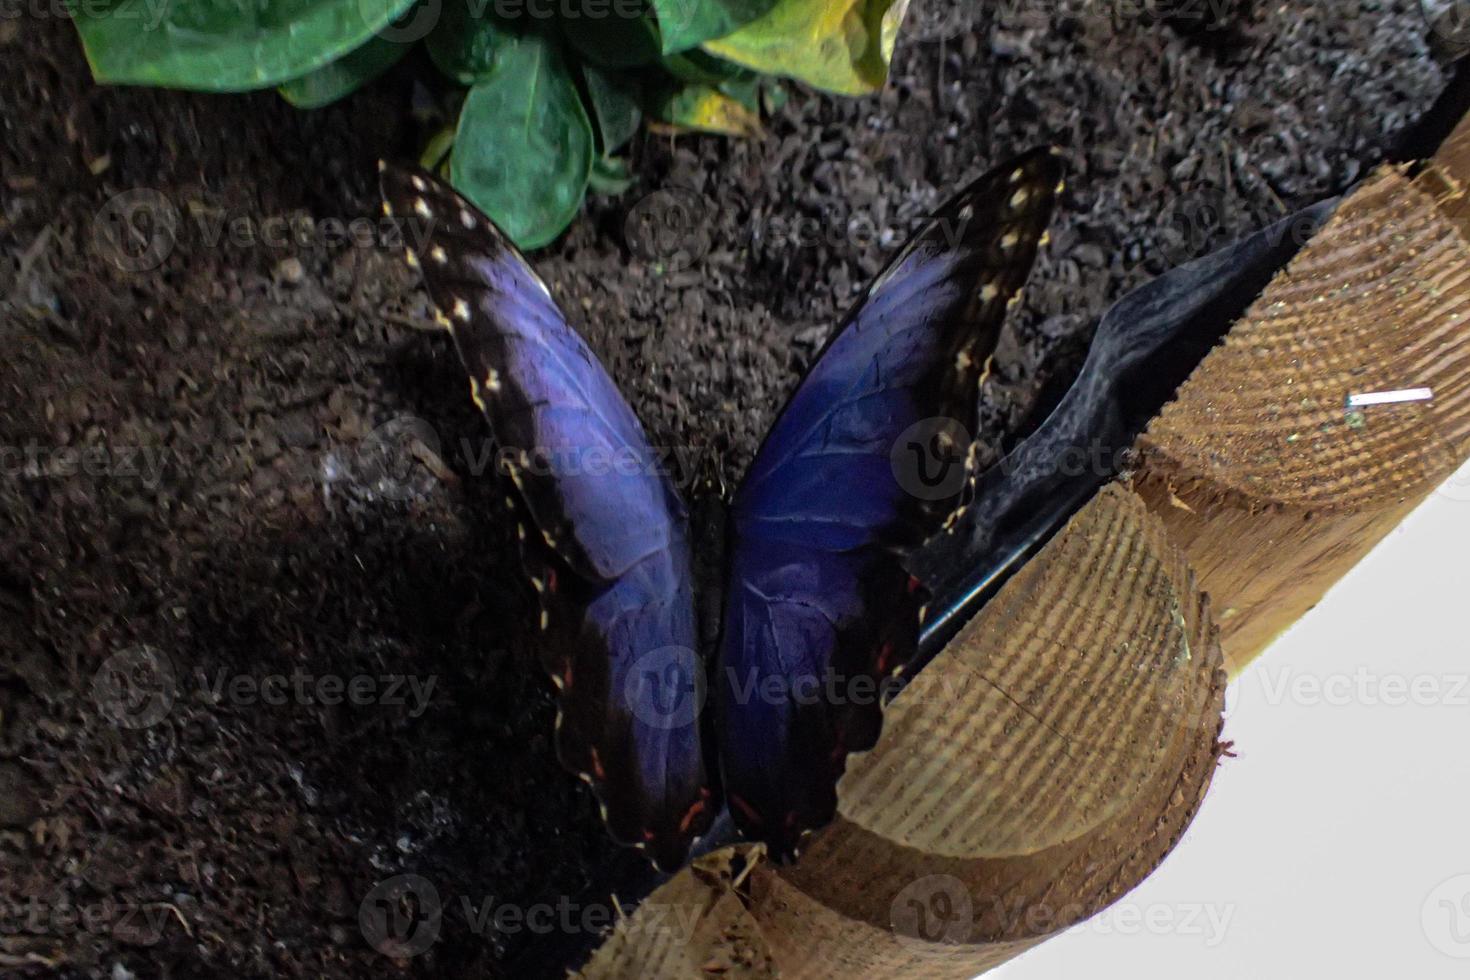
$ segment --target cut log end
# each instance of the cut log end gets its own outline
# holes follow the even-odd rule
[[[972,977],[1100,910],[1140,882],[1172,848],[1198,807],[1217,762],[1225,680],[1215,629],[1185,561],[1137,496],[1112,486],[1090,503],[920,675],[934,680],[906,688],[889,707],[884,735],[874,750],[854,759],[840,787],[839,819],[816,836],[793,868],[756,864],[741,884],[697,870],[683,872],[650,900],[706,909],[680,955],[680,969],[718,963],[723,976],[760,976],[773,966],[782,977]],[[665,963],[673,956],[666,938],[639,926],[640,909],[588,967],[585,976],[610,978],[618,965]],[[754,938],[759,944],[734,952],[732,944]]]

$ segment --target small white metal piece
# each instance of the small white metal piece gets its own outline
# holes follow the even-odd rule
[[[1429,400],[1433,398],[1433,390],[1427,387],[1408,389],[1352,394],[1347,397],[1347,407],[1356,408],[1405,402]]]

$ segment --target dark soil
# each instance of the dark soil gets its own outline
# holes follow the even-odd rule
[[[273,95],[216,97],[92,86],[70,23],[35,17],[0,20],[0,350],[0,969],[66,976],[496,976],[532,934],[478,914],[577,894],[613,853],[588,792],[552,760],[550,692],[524,647],[531,602],[508,540],[504,489],[477,459],[484,437],[450,346],[427,327],[425,300],[391,248],[251,241],[238,229],[289,216],[321,224],[375,215],[374,160],[411,154],[423,134],[407,110],[425,66],[412,61],[344,104],[311,114],[293,111]],[[1382,158],[1443,85],[1416,1],[1237,3],[1214,30],[1126,14],[1140,4],[965,3],[917,11],[883,96],[844,101],[797,90],[758,142],[643,136],[633,150],[641,185],[618,199],[601,198],[537,264],[662,445],[695,448],[705,469],[733,482],[824,333],[926,209],[1007,154],[1047,141],[1063,147],[1073,171],[1051,239],[1000,352],[980,431],[996,451],[1069,381],[1104,305],[1149,276],[1352,182]],[[409,872],[432,882],[445,912],[435,944],[421,955],[390,960],[365,941],[358,914],[376,883]],[[140,188],[161,194],[181,213],[177,245],[155,270],[123,271],[105,233],[113,195]],[[268,705],[254,686],[272,674],[313,682]],[[630,216],[663,220],[663,237],[628,236]],[[346,704],[320,678],[374,685]],[[421,691],[389,691],[384,675],[408,675]]]

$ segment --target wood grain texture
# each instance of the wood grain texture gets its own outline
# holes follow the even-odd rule
[[[1462,463],[1470,449],[1470,251],[1462,234],[1436,204],[1435,197],[1396,169],[1385,169],[1366,181],[1264,292],[1218,348],[1211,352],[1139,439],[1132,486],[1163,521],[1213,599],[1229,667],[1236,672],[1325,595],[1325,591]],[[1348,406],[1349,395],[1422,387],[1433,389],[1433,399],[1359,408]]]
[[[1115,485],[1098,494],[998,595],[925,670],[890,706],[883,736],[875,750],[855,757],[839,789],[839,819],[812,839],[798,864],[779,868],[757,862],[738,889],[699,870],[682,873],[653,899],[687,901],[732,915],[720,902],[734,895],[741,911],[709,931],[761,941],[738,956],[757,971],[774,967],[781,977],[971,977],[1111,904],[1143,879],[1175,844],[1198,807],[1216,765],[1225,680],[1215,627],[1182,556],[1138,497]],[[617,960],[593,959],[585,976],[632,976],[607,970],[678,960],[665,936],[637,953],[639,910],[625,923]],[[679,966],[697,976],[728,976],[733,956],[718,943],[687,947]]]

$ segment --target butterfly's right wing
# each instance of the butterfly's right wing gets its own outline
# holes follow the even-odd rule
[[[645,850],[662,868],[676,867],[713,817],[716,802],[700,734],[703,676],[697,641],[686,511],[634,414],[600,363],[565,319],[545,285],[513,245],[469,202],[427,172],[387,168],[381,178],[386,209],[429,228],[424,255],[410,253],[468,370],[473,397],[484,413],[533,527],[521,529],[533,584],[542,600],[543,662],[559,690],[557,744],[562,763],[593,785],[614,838]]]
[[[1007,308],[1026,280],[1048,224],[1062,175],[1061,159],[1041,148],[994,169],[940,208],[878,277],[809,371],[777,419],[734,497],[731,571],[716,691],[722,780],[732,816],[747,835],[764,840],[777,860],[795,856],[808,832],[829,822],[837,807],[836,787],[850,753],[874,746],[883,720],[878,690],[907,668],[915,653],[926,596],[904,566],[906,554],[936,532],[961,501],[971,477],[966,430],[974,417],[980,379],[999,338]],[[931,474],[924,457],[927,445],[943,465]]]

